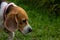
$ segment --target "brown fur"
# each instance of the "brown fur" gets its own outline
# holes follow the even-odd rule
[[[27,25],[28,17],[25,11],[25,10],[20,7],[16,6],[17,7],[13,6],[10,6],[8,12],[6,12],[5,20],[4,24],[6,29],[12,32],[13,32],[17,29],[21,31],[22,31],[25,25]],[[24,24],[22,21],[23,17],[26,21]]]

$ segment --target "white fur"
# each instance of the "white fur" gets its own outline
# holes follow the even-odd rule
[[[9,3],[3,2],[1,4],[0,12],[0,16],[2,16],[3,18],[4,9],[7,5]]]
[[[9,7],[11,5],[16,6],[18,6],[13,3],[9,3],[8,6]]]
[[[15,34],[13,31],[13,36],[14,38]]]
[[[8,39],[6,40],[13,40],[14,38],[14,32],[7,33],[10,35],[8,35]]]
[[[28,28],[32,29],[30,25],[28,23],[23,29],[22,33],[24,34],[28,33]]]
[[[0,8],[0,29],[3,28],[4,28],[3,25],[3,17],[4,9],[7,4],[6,2],[2,2]]]

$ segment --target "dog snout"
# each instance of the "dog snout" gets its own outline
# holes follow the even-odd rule
[[[22,33],[25,34],[29,33],[33,30],[32,29],[30,25],[26,25],[23,29]]]
[[[28,32],[31,32],[33,30],[30,28],[28,28]]]

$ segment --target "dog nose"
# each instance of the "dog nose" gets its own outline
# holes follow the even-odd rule
[[[31,32],[32,30],[33,29],[29,28],[28,31]]]

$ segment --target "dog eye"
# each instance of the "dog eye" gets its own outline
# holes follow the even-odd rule
[[[26,20],[23,20],[23,22],[26,22]]]

